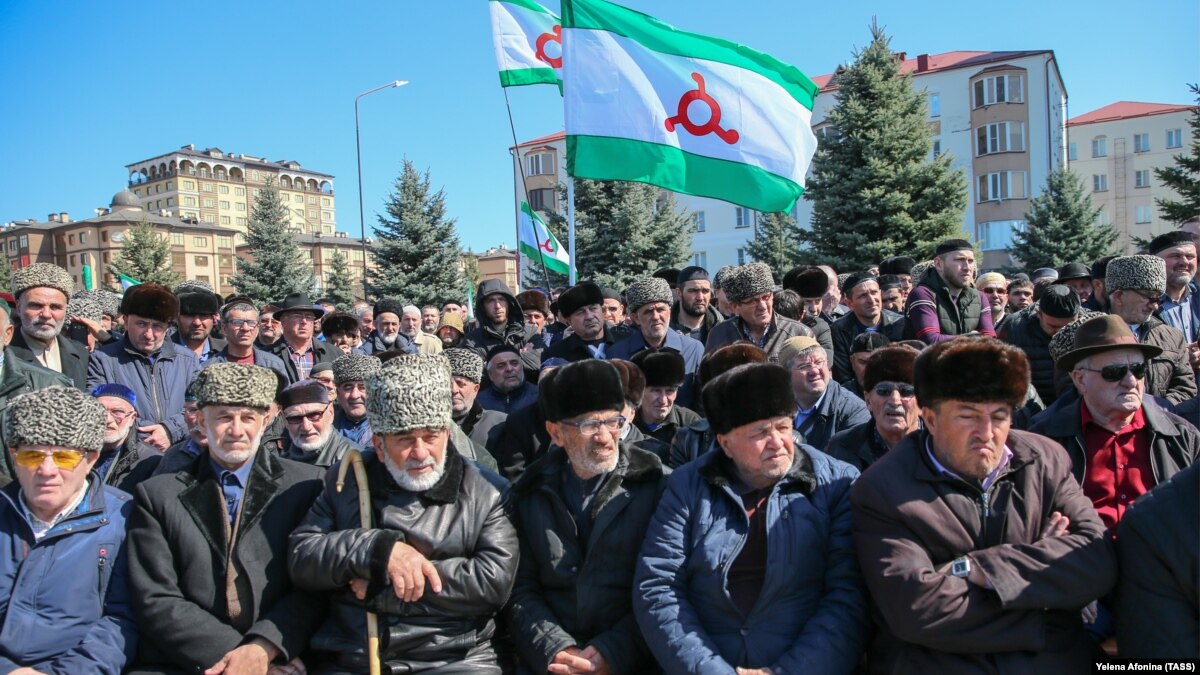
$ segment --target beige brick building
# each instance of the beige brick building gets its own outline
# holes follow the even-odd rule
[[[504,282],[514,294],[518,292],[517,251],[508,249],[505,245],[488,249],[485,253],[476,254],[479,284],[488,279],[498,279]],[[527,284],[528,287],[538,286],[536,284]]]
[[[151,212],[164,212],[211,225],[229,228],[245,234],[251,209],[258,191],[270,180],[275,184],[291,213],[291,225],[305,234],[333,235],[336,229],[333,176],[304,168],[294,160],[272,161],[244,154],[227,153],[215,147],[197,151],[194,145],[186,145],[177,150],[126,165],[129,176],[129,188],[139,199],[142,206]]]
[[[336,232],[330,235],[318,233],[314,234],[302,234],[297,227],[293,232],[296,242],[308,264],[312,266],[314,281],[314,294],[319,296],[328,285],[332,271],[332,258],[339,252],[345,257],[354,280],[356,297],[361,297],[362,293],[363,261],[364,257],[363,240],[359,238],[353,238],[342,232]],[[237,256],[242,259],[252,260],[253,256],[247,244],[237,244]],[[373,250],[376,245],[373,239],[367,238],[368,265],[374,265]]]
[[[1097,224],[1112,224],[1119,234],[1118,244],[1125,253],[1135,252],[1134,237],[1150,239],[1155,235],[1174,229],[1177,224],[1164,222],[1155,205],[1155,199],[1179,199],[1177,195],[1154,176],[1154,169],[1173,165],[1173,155],[1189,152],[1190,130],[1187,122],[1193,106],[1120,101],[1072,118],[1067,121],[1069,167],[1083,178],[1086,188],[1091,190],[1094,205],[1102,209]]]

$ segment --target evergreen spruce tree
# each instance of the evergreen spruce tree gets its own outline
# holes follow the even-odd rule
[[[779,278],[796,264],[801,255],[800,229],[789,213],[759,214],[753,239],[748,244],[747,251],[754,260],[768,264]]]
[[[180,275],[174,272],[170,248],[166,238],[157,231],[154,225],[144,218],[125,233],[122,246],[107,267],[108,272],[117,276],[124,275],[142,283],[157,283],[172,289],[180,280]]]
[[[621,290],[638,278],[647,276],[664,267],[677,267],[687,261],[691,246],[692,215],[678,210],[673,194],[649,184],[619,181],[577,180],[575,184],[576,262],[579,280],[591,280],[601,285]],[[564,215],[551,215],[555,233],[566,230]],[[559,240],[568,246],[564,237]]]
[[[835,74],[836,102],[826,117],[832,129],[818,147],[805,197],[813,202],[812,229],[801,236],[811,248],[804,256],[807,262],[832,264],[839,271],[863,270],[887,257],[901,254],[927,260],[940,240],[961,236],[968,189],[962,173],[951,166],[952,157],[944,153],[930,160],[932,145],[927,93],[913,90],[910,74],[900,74],[900,59],[891,51],[887,35],[873,21],[871,45],[855,54],[855,63]]]
[[[354,277],[346,256],[336,250],[330,260],[330,271],[326,282],[325,295],[334,301],[338,310],[347,311],[351,308],[356,297],[356,290],[362,290],[358,284],[362,281]]]
[[[0,289],[7,291],[11,289],[11,267],[5,262],[0,263]]]
[[[1197,106],[1192,109],[1188,124],[1191,130],[1190,152],[1174,155],[1174,166],[1154,169],[1156,178],[1179,195],[1179,199],[1156,199],[1156,203],[1163,218],[1170,223],[1182,223],[1194,217],[1200,216],[1200,86],[1193,84],[1188,86],[1196,100]]]
[[[1081,178],[1065,167],[1050,173],[1043,192],[1031,200],[1024,231],[1014,231],[1011,254],[1022,263],[1022,268],[1010,268],[1009,272],[1047,267],[1056,268],[1070,262],[1088,264],[1101,257],[1113,254],[1118,234],[1111,225],[1094,225],[1100,209],[1094,207]]]
[[[313,287],[313,268],[304,258],[290,229],[288,208],[281,199],[275,185],[270,181],[259,191],[250,212],[246,241],[253,257],[252,261],[239,259],[237,264],[238,272],[230,281],[239,293],[260,301],[280,301],[288,294],[298,292],[311,292]]]
[[[460,271],[461,245],[455,230],[455,221],[446,217],[444,189],[431,194],[429,172],[419,173],[410,160],[404,160],[402,170],[387,201],[384,214],[378,214],[378,224],[375,229],[378,239],[375,255],[375,269],[368,287],[375,296],[398,298],[415,305],[438,304],[445,298],[463,296],[466,284]]]

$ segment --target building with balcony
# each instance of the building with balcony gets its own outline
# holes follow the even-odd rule
[[[277,187],[290,212],[292,226],[307,234],[332,235],[336,230],[333,176],[304,168],[294,160],[272,161],[244,154],[228,153],[214,147],[197,151],[192,143],[177,150],[126,165],[129,176],[128,187],[139,199],[142,206],[149,212],[163,212],[246,233],[249,215],[259,190],[270,180]]]
[[[18,269],[38,261],[60,265],[72,275],[78,288],[120,288],[119,280],[106,268],[122,248],[129,229],[144,221],[152,223],[161,238],[169,244],[173,269],[182,278],[209,282],[223,294],[233,292],[228,280],[235,274],[234,260],[236,231],[193,219],[164,215],[144,209],[140,199],[130,191],[122,191],[114,196],[108,208],[97,208],[96,217],[75,221],[66,212],[52,213],[43,223],[34,219],[7,223],[0,230],[0,243],[11,269]]]
[[[963,236],[979,242],[984,254],[980,268],[995,268],[1011,263],[1008,251],[1014,231],[1024,227],[1030,198],[1044,187],[1047,176],[1067,159],[1065,118],[1067,94],[1052,50],[992,52],[960,51],[909,58],[901,52],[902,71],[913,75],[913,87],[929,92],[929,123],[934,135],[930,156],[951,152],[954,166],[967,176],[969,200],[963,219]],[[677,206],[695,215],[691,262],[716,271],[720,266],[749,262],[747,247],[758,221],[757,212],[722,201],[676,194]],[[520,143],[512,152],[516,201],[524,200],[527,191],[532,208],[545,212],[557,209],[553,186],[565,181],[565,136],[562,132]],[[812,124],[820,142],[834,142],[837,132],[825,119],[835,102],[839,71],[813,78],[820,90],[813,107]],[[801,199],[791,213],[802,227],[810,226],[813,203]]]
[[[1150,239],[1178,225],[1164,221],[1155,204],[1156,199],[1179,199],[1178,195],[1155,178],[1154,170],[1174,165],[1174,155],[1190,153],[1190,142],[1188,120],[1195,106],[1121,101],[1072,118],[1067,121],[1069,166],[1082,178],[1095,206],[1101,209],[1097,225],[1112,224],[1119,234],[1118,244],[1126,254],[1136,252],[1135,238]]]

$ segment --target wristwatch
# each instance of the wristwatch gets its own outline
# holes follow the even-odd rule
[[[953,560],[950,572],[952,576],[963,578],[967,578],[971,571],[971,561],[966,555]]]

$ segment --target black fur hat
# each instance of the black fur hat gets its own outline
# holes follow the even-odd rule
[[[822,297],[828,291],[829,283],[829,277],[825,271],[815,267],[795,268],[785,275],[782,286],[786,289],[794,291],[803,298]]]
[[[898,275],[911,274],[912,270],[916,263],[913,258],[906,256],[895,256],[886,259],[879,264],[879,271],[880,275],[889,274]]]
[[[620,373],[612,363],[602,360],[588,359],[560,367],[544,375],[539,383],[539,405],[547,421],[557,422],[586,413],[601,410],[620,410],[624,408],[626,398]]]
[[[354,316],[345,312],[334,312],[324,316],[321,322],[322,334],[329,338],[336,335],[348,335],[355,336],[359,334],[360,328],[359,320]]]
[[[581,308],[593,305],[602,305],[605,297],[601,288],[593,282],[582,282],[563,292],[558,299],[558,310],[562,317],[568,318]]]
[[[776,364],[762,363],[753,363],[739,366],[721,375],[706,385],[703,391],[704,406],[712,430],[718,434],[725,434],[738,427],[761,420],[779,417],[790,417],[795,414],[796,406],[791,384],[791,375],[786,369]]]
[[[863,391],[868,392],[881,382],[895,382],[913,384],[914,362],[920,352],[906,345],[889,345],[872,352],[867,362],[863,378]]]
[[[768,357],[764,350],[747,341],[739,341],[720,348],[707,354],[702,358],[697,375],[698,384],[710,382],[720,375],[740,365],[751,363],[768,363]]]
[[[120,306],[120,312],[127,316],[134,315],[153,320],[168,323],[176,319],[179,305],[177,298],[170,290],[161,285],[152,283],[144,283],[129,288],[125,293]]]
[[[647,349],[639,352],[632,357],[632,362],[644,373],[647,387],[681,387],[685,380],[685,362],[679,352],[673,349]]]
[[[934,345],[922,351],[915,361],[913,379],[919,404],[923,407],[931,407],[942,400],[952,400],[974,402],[1006,402],[1016,407],[1027,399],[1030,376],[1028,360],[1021,349],[994,339],[961,337]]]
[[[220,297],[214,293],[198,289],[191,289],[179,293],[177,297],[180,315],[205,316],[220,313]]]

